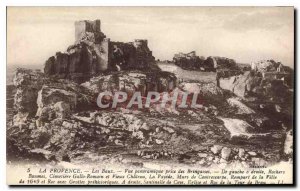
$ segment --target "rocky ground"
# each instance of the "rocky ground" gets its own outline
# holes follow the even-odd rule
[[[8,162],[21,161],[68,162],[72,163],[80,161],[90,162],[111,161],[118,163],[140,166],[145,166],[150,161],[159,163],[182,164],[204,167],[230,165],[248,167],[252,165],[268,166],[283,160],[292,160],[292,117],[293,109],[292,104],[286,104],[285,100],[279,100],[272,94],[265,95],[268,99],[252,96],[252,98],[238,95],[233,91],[220,88],[215,81],[188,80],[180,81],[172,91],[199,93],[201,100],[201,107],[197,109],[192,108],[182,109],[161,108],[160,103],[152,104],[150,108],[138,110],[121,107],[114,109],[99,109],[96,104],[96,99],[99,92],[107,90],[120,90],[132,93],[138,89],[144,90],[144,82],[154,74],[136,71],[126,72],[117,72],[96,77],[80,85],[67,80],[49,78],[39,71],[19,69],[15,72],[14,85],[7,89],[8,100],[7,131],[7,158]],[[163,73],[156,74],[156,81],[160,83],[172,81],[174,78],[173,74]],[[162,91],[167,89],[167,84],[160,86]],[[266,82],[266,86],[271,85]]]

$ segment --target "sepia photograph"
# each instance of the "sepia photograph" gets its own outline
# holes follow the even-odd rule
[[[144,185],[211,185],[295,185],[294,160],[295,96],[295,43],[295,10],[293,6],[243,7],[196,7],[28,7],[8,6],[6,10],[7,33],[6,92],[6,185]]]

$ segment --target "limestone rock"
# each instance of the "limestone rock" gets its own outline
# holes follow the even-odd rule
[[[78,85],[73,83],[65,83],[64,81],[50,85],[44,85],[38,93],[38,96],[36,100],[38,107],[36,114],[40,119],[48,121],[57,118],[64,118],[69,117],[71,112],[76,110],[78,108],[82,109],[92,107],[96,104],[96,101],[92,94],[87,90],[84,89]]]
[[[227,99],[227,101],[229,104],[230,105],[233,107],[237,108],[237,114],[250,114],[255,113],[255,111],[247,106],[243,103],[237,98],[231,98]]]
[[[70,104],[69,104],[65,102],[62,101],[55,103],[54,106],[53,105],[55,111],[58,118],[65,118],[70,115],[71,111]]]
[[[223,147],[219,145],[213,145],[215,146],[211,147],[211,151],[215,154],[221,153],[220,152]]]
[[[255,71],[264,72],[276,72],[276,71],[280,72],[284,72],[284,68],[283,65],[279,62],[277,62],[273,60],[264,60],[260,61],[251,63],[251,69]]]
[[[254,129],[255,128],[246,122],[240,119],[224,118],[220,118],[222,117],[218,118],[221,119],[224,123],[224,125],[230,133],[231,137],[236,136],[244,136],[249,137],[253,136],[253,134],[248,132],[252,129]]]
[[[267,101],[282,102],[286,100],[290,99],[291,94],[288,89],[290,85],[287,80],[292,78],[293,73],[286,73],[282,74],[277,72],[266,73],[262,73],[254,71],[248,71],[243,74],[233,76],[229,77],[219,78],[218,82],[219,86],[223,89],[229,90],[239,97],[244,98],[250,98],[252,97],[258,99]],[[282,77],[279,75],[283,75]]]
[[[28,119],[28,117],[29,113],[25,113],[19,112],[17,114],[13,116],[13,125],[18,126],[25,125]]]
[[[258,154],[255,152],[251,151],[247,153],[251,156],[256,156]]]
[[[38,91],[39,91],[43,84],[49,83],[49,79],[46,77],[40,72],[27,69],[18,68],[15,72],[15,74],[13,80],[14,85],[16,88],[16,92],[14,96],[14,109],[18,112],[26,112],[30,114],[28,115],[31,115],[35,113],[37,108],[36,101],[38,95]]]
[[[177,79],[175,75],[171,73],[167,72],[120,72],[116,73],[100,76],[95,77],[88,81],[80,85],[97,94],[101,92],[108,91],[119,91],[121,90],[131,94],[135,92],[141,92],[143,97],[148,91],[159,91],[157,92],[169,91],[175,88],[177,84]]]
[[[243,158],[245,154],[245,150],[243,148],[239,148],[238,153],[239,158]]]
[[[209,71],[207,72],[225,69],[228,70],[237,70],[239,69],[235,61],[235,60],[223,57],[210,56],[206,58],[197,56],[195,51],[193,51],[189,53],[178,53],[174,55],[173,60],[175,64],[176,65],[184,69],[188,70],[192,70]]]
[[[221,151],[221,158],[227,161],[229,158],[231,153],[231,149],[227,147],[223,147]]]
[[[290,130],[286,132],[286,137],[284,143],[284,153],[288,155],[292,155],[293,153],[293,132],[294,131]]]

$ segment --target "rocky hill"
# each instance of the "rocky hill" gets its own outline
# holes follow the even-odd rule
[[[149,160],[162,161],[168,161],[174,164],[181,163],[206,167],[211,166],[241,165],[246,167],[252,164],[270,165],[292,154],[283,147],[286,139],[286,131],[282,128],[279,119],[266,116],[264,112],[249,106],[246,101],[225,90],[217,87],[215,83],[199,82],[183,82],[169,89],[170,85],[161,86],[162,81],[167,82],[174,79],[170,73],[162,74],[155,77],[161,89],[149,86],[161,92],[172,91],[186,92],[190,94],[199,94],[200,108],[173,109],[169,107],[160,107],[161,102],[153,103],[149,109],[138,110],[134,108],[129,109],[122,107],[115,109],[101,109],[96,106],[96,100],[98,93],[110,89],[122,90],[128,92],[141,91],[135,87],[146,87],[145,81],[153,77],[153,73],[134,71],[117,72],[96,77],[82,84],[63,79],[54,79],[41,73],[20,69],[15,73],[14,84],[17,89],[14,102],[14,118],[8,121],[8,160],[25,159],[51,161],[95,161],[142,165]]]
[[[199,167],[216,167],[225,168],[229,166],[247,168],[254,165],[269,166],[292,157],[293,95],[290,88],[280,76],[282,72],[270,76],[255,70],[239,74],[218,75],[214,82],[196,79],[179,81],[174,73],[159,70],[145,40],[137,40],[132,43],[111,42],[100,30],[100,21],[81,21],[76,23],[76,44],[69,47],[66,53],[59,53],[48,59],[43,72],[26,69],[17,69],[14,76],[14,87],[8,91],[15,95],[7,121],[7,160],[11,162],[15,160],[32,161],[39,160],[56,163],[62,161],[81,163],[95,162],[130,165],[145,167],[148,161],[173,165],[183,164]],[[153,91],[159,94],[158,99],[147,107],[140,108],[136,107],[128,108],[122,103],[115,108],[102,109],[97,106],[98,94],[106,91],[116,92],[121,91],[131,95],[139,91],[143,102],[147,99],[147,93]],[[231,60],[220,58],[209,61],[223,63],[224,67],[231,64]],[[172,101],[163,103],[162,98],[167,95],[169,99],[176,94],[179,94],[173,105]],[[195,101],[199,107],[180,107],[185,99],[187,105]],[[107,98],[107,104],[112,104],[112,98]]]

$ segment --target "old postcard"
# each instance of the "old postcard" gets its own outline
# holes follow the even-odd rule
[[[7,184],[13,185],[221,185],[294,184],[294,148],[293,144],[294,114],[294,7],[7,7],[7,152]]]

